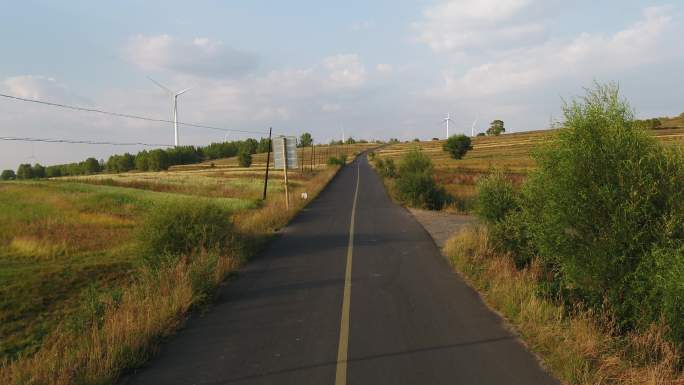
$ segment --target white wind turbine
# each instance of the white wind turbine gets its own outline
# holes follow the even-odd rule
[[[169,96],[173,98],[173,111],[174,133],[174,145],[177,146],[179,145],[179,140],[177,118],[177,105],[178,97],[184,93],[190,90],[190,88],[185,89],[177,92],[172,91],[168,88],[150,77],[147,78],[161,88],[166,91]]]
[[[477,122],[479,118],[479,116],[477,116],[475,120],[473,122],[471,128],[471,137],[474,137],[474,128],[477,123]]]
[[[449,122],[452,121],[448,112],[446,118],[443,119],[443,123],[444,121],[446,125],[446,139],[450,138],[449,137]]]

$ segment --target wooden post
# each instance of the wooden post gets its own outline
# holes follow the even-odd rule
[[[284,137],[282,138],[283,142],[283,161],[284,175],[285,191],[286,205],[286,209],[289,210],[289,203],[288,180],[288,167],[287,162],[288,164],[287,155],[287,139]]]
[[[271,141],[272,127],[270,127],[269,130],[268,148],[266,164],[265,179],[264,183],[263,196],[262,200],[266,200],[269,169],[270,159],[271,147],[272,143]]]

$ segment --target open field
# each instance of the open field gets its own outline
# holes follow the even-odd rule
[[[217,160],[205,164],[181,167],[165,172],[105,174],[37,181],[0,183],[0,337],[0,360],[30,356],[40,349],[45,340],[59,340],[50,334],[78,328],[83,310],[104,297],[120,297],[130,285],[140,285],[139,272],[141,268],[138,231],[149,212],[160,205],[178,205],[199,199],[214,203],[232,212],[236,231],[252,240],[249,247],[243,246],[225,267],[216,273],[217,280],[251,254],[272,232],[285,224],[306,202],[297,199],[299,192],[307,191],[312,198],[334,174],[337,168],[324,165],[326,159],[322,157],[312,170],[291,170],[289,174],[293,210],[284,211],[282,171],[270,171],[267,202],[262,203],[264,154],[261,169],[258,164],[262,155],[256,155],[252,168],[239,168],[233,159]],[[369,145],[350,145],[338,151],[352,155],[369,147]]]
[[[474,198],[476,181],[482,176],[489,173],[493,169],[502,169],[515,184],[520,184],[528,173],[536,167],[532,155],[534,148],[542,144],[553,135],[553,130],[540,131],[506,134],[493,137],[475,137],[472,141],[472,149],[460,160],[453,159],[442,148],[445,140],[398,143],[388,146],[375,152],[379,157],[385,159],[390,158],[398,162],[404,154],[415,147],[419,148],[432,159],[435,167],[434,178],[453,196],[466,202]],[[684,141],[684,128],[654,130],[650,132],[662,142],[669,145],[681,145]]]
[[[39,345],[41,339],[56,323],[77,311],[83,300],[84,293],[91,288],[104,290],[125,284],[138,263],[133,232],[150,209],[156,205],[181,203],[195,198],[188,195],[165,193],[110,186],[95,186],[78,183],[42,181],[21,183],[17,182],[0,184],[0,298],[0,333],[3,337],[0,343],[0,356],[10,356],[35,350]],[[215,202],[231,210],[257,208],[256,202],[235,198],[218,198]]]
[[[154,191],[216,198],[225,197],[249,200],[258,200],[262,199],[266,154],[253,154],[253,164],[248,168],[239,167],[235,157],[209,161],[197,164],[174,166],[167,171],[155,172],[132,172],[116,174],[100,174],[67,178],[70,180],[90,184],[126,187]],[[350,161],[354,155],[369,148],[376,147],[378,144],[354,144],[341,146],[317,146],[313,155],[310,148],[298,149],[301,168],[288,171],[288,177],[291,187],[298,188],[308,179],[307,173],[325,168],[328,157],[333,156],[346,155]],[[273,170],[274,162],[271,156],[268,189],[268,194],[276,194],[284,191],[282,170]]]

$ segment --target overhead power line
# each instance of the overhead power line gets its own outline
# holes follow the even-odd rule
[[[34,142],[57,143],[87,144],[92,145],[102,145],[125,146],[136,146],[159,147],[174,147],[173,145],[167,144],[157,144],[137,142],[114,142],[106,141],[84,140],[57,139],[51,138],[42,138],[20,137],[0,137],[0,140],[5,141],[19,141]]]
[[[63,104],[45,101],[33,99],[29,99],[11,95],[0,93],[0,97],[18,101],[28,102],[55,107],[85,112],[97,113],[106,115],[139,120],[162,123],[175,123],[171,120],[153,118],[130,114],[113,112],[103,110],[99,109],[82,107]],[[202,128],[227,132],[235,132],[261,134],[268,134],[268,132],[232,129],[182,122],[177,122],[177,124],[191,127]]]

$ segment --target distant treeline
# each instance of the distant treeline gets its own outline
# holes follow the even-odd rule
[[[37,163],[33,165],[21,163],[16,172],[7,169],[0,174],[0,179],[4,180],[19,179],[35,179],[66,176],[89,175],[104,172],[119,173],[133,170],[144,171],[161,171],[175,165],[193,164],[208,160],[235,156],[243,152],[248,154],[263,153],[268,151],[269,143],[267,138],[256,139],[251,138],[241,141],[214,143],[207,146],[182,146],[165,149],[143,150],[134,155],[129,153],[125,153],[121,155],[112,155],[106,162],[91,157],[81,162],[55,165],[45,167]]]

